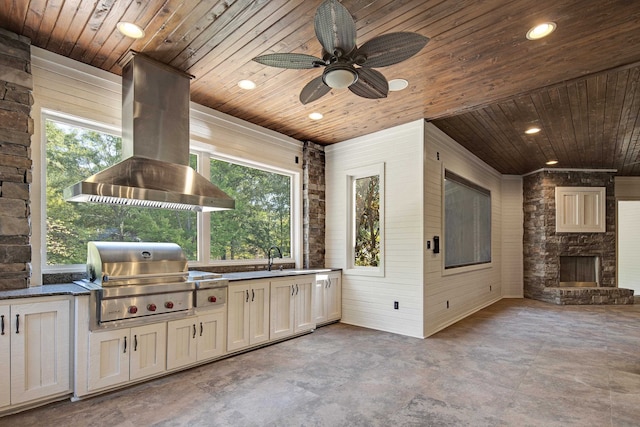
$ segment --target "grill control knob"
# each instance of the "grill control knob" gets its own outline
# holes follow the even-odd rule
[[[151,311],[156,311],[157,308],[155,304],[149,304],[147,307],[148,310]]]
[[[170,301],[166,302],[165,303],[165,308],[170,309],[172,309],[174,307],[174,303]]]
[[[128,311],[130,314],[134,314],[137,313],[138,309],[136,306],[130,306],[128,310]]]
[[[215,296],[209,296],[208,299],[209,302],[214,303],[218,300],[217,299]]]

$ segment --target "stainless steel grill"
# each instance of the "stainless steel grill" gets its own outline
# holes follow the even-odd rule
[[[103,242],[88,242],[87,269],[88,279],[79,283],[91,290],[91,330],[161,321],[178,317],[192,315],[195,307],[213,307],[225,305],[228,281],[218,274],[202,272],[189,272],[186,259],[179,245],[168,243]]]

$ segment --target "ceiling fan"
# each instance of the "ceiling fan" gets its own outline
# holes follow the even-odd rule
[[[348,88],[352,93],[362,97],[372,99],[385,98],[389,90],[388,82],[384,76],[373,68],[389,66],[404,61],[419,52],[430,39],[417,33],[405,32],[395,32],[378,36],[364,43],[359,49],[356,45],[356,26],[348,10],[336,0],[325,0],[317,9],[314,22],[316,36],[323,48],[322,58],[300,53],[277,53],[264,55],[253,58],[256,62],[269,66],[288,69],[307,69],[325,67],[322,75],[310,81],[300,92],[300,101],[304,104],[314,101],[326,94],[333,88],[338,89]]]

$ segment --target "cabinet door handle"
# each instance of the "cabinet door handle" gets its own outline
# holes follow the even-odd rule
[[[137,335],[134,335],[134,351],[137,351],[137,346],[138,342],[137,339]]]
[[[203,334],[203,322],[200,322],[200,336],[204,335]]]
[[[194,322],[193,327],[193,339],[197,338],[196,337],[196,326]]]
[[[295,292],[295,290],[294,285],[291,285],[291,287],[292,291],[291,296],[294,296]]]
[[[249,300],[249,293],[247,289],[246,291],[246,302],[250,301]]]
[[[253,302],[255,298],[255,292],[253,288],[252,291],[252,296],[251,301]]]
[[[296,289],[296,294],[297,296],[299,291],[298,284],[295,285]]]
[[[125,335],[124,340],[124,353],[128,352],[127,351],[127,338]]]
[[[16,334],[19,334],[19,316],[21,315],[17,314],[16,315]]]
[[[0,317],[0,327],[1,331],[0,335],[5,335],[5,330],[4,332],[5,327],[4,318],[6,316],[2,315]]]
[[[330,287],[332,283],[332,282],[331,278],[328,278],[328,285],[329,289]]]

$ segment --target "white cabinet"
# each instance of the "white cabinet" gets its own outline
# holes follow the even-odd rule
[[[0,321],[4,327],[0,335],[0,407],[20,404],[70,392],[70,309],[71,303],[69,298],[40,300],[33,299],[15,300],[10,304],[0,305]]]
[[[10,405],[11,401],[10,388],[10,337],[10,307],[8,306],[0,306],[0,408]]]
[[[606,187],[556,187],[555,191],[556,213],[556,232],[606,232]]]
[[[217,357],[224,354],[225,313],[223,309],[192,317],[168,322],[167,335],[167,369],[170,370]]]
[[[313,308],[313,295],[315,288],[315,276],[307,275],[309,276],[297,276],[293,278],[278,279],[271,282],[271,303],[270,338],[271,340],[283,338],[301,332],[311,330],[315,328],[315,322]]]
[[[253,280],[230,284],[228,290],[228,317],[227,340],[227,350],[230,352],[265,342],[269,340],[269,280]]]
[[[165,370],[166,350],[166,323],[157,323],[133,328],[91,333],[89,337],[89,356],[88,389],[90,391],[112,386],[132,380],[146,377],[161,373]]]
[[[316,325],[335,321],[341,318],[341,272],[331,272],[316,275],[315,291],[314,296],[314,313]]]

